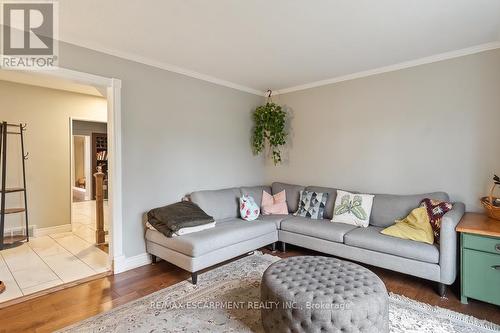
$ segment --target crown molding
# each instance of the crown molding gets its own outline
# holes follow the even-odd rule
[[[265,92],[261,91],[235,83],[204,74],[184,68],[163,62],[157,61],[152,59],[127,52],[117,50],[93,43],[87,42],[77,42],[69,40],[60,40],[63,42],[75,45],[109,55],[132,61],[153,67],[190,77],[222,86],[234,89],[259,96],[264,96]]]
[[[308,83],[287,88],[273,91],[273,95],[279,95],[313,88],[345,81],[366,77],[413,67],[436,62],[474,54],[500,48],[500,41],[497,41],[458,50],[452,51],[418,59],[378,68],[359,72],[337,77],[327,79]]]
[[[409,61],[350,74],[281,89],[273,90],[273,96],[299,91],[350,80],[366,77],[413,67],[474,54],[500,48],[500,41],[496,41],[490,43],[482,44],[471,47],[453,51],[447,52]],[[232,82],[163,62],[158,61],[145,57],[101,46],[94,43],[82,42],[77,42],[69,40],[62,40],[65,42],[106,54],[172,72],[197,79],[259,96],[267,96],[266,92],[261,91]]]

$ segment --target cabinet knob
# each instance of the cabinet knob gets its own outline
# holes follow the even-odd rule
[[[500,270],[500,265],[495,265],[491,266],[493,268],[491,269]]]
[[[496,244],[495,246],[495,250],[498,252],[500,252],[500,244]]]

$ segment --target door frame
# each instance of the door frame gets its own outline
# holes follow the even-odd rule
[[[112,271],[115,273],[126,270],[125,258],[123,247],[122,206],[122,158],[121,154],[122,148],[121,105],[121,79],[110,78],[64,68],[61,67],[56,69],[44,70],[29,73],[34,74],[39,74],[67,80],[81,84],[92,86],[105,93],[107,101],[108,148],[109,154],[108,178],[109,178],[108,194],[109,216],[110,221],[109,230],[109,257],[112,262]],[[72,124],[71,122],[70,132],[72,136]]]

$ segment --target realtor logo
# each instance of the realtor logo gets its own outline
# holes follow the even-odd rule
[[[53,1],[36,1],[30,2],[26,1],[20,2],[18,1],[0,2],[1,12],[2,35],[1,48],[1,58],[0,67],[4,69],[13,69],[30,70],[55,68],[57,65],[57,51],[58,13],[57,9],[58,3]]]

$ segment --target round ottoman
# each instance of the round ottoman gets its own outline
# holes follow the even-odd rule
[[[377,275],[362,266],[349,262],[327,257],[315,256],[300,256],[281,260],[268,267],[263,276],[261,287],[261,300],[263,305],[261,309],[263,327],[267,332],[389,332],[388,303],[388,295],[384,284]]]

